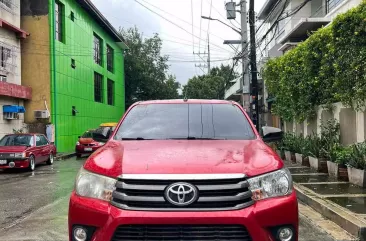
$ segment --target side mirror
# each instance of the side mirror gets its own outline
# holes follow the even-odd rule
[[[283,131],[281,129],[273,127],[265,126],[263,128],[262,126],[262,131],[263,135],[262,138],[264,142],[271,142],[280,141],[282,139],[283,135]]]
[[[52,145],[56,144],[54,142],[50,142],[51,146]]]
[[[78,139],[82,138],[80,137],[82,136],[78,136]]]

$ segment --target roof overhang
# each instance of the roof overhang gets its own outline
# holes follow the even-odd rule
[[[283,44],[287,42],[299,42],[304,40],[308,38],[308,33],[311,32],[315,31],[331,22],[331,20],[326,18],[302,18],[294,27],[291,31],[285,34],[279,41],[279,43]]]
[[[0,27],[7,29],[13,32],[17,35],[17,37],[21,39],[25,39],[28,35],[29,37],[29,33],[17,27],[2,19],[0,19]]]
[[[129,48],[125,42],[116,42],[117,46],[118,46],[122,49],[124,50],[128,50]]]
[[[90,0],[76,0],[96,21],[104,30],[112,36],[115,42],[125,42],[125,40],[113,26],[103,15],[95,6]]]
[[[290,48],[294,46],[296,46],[300,43],[298,42],[287,42],[281,46],[278,50],[279,51],[285,51]]]
[[[268,15],[271,11],[273,7],[279,0],[266,0],[266,1],[259,12],[258,15],[257,14],[259,20],[264,20]]]

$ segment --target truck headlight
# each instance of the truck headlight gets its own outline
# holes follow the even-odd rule
[[[112,193],[115,189],[116,179],[111,178],[86,171],[84,168],[81,168],[77,176],[75,186],[76,194],[80,196],[94,198],[103,200],[107,201],[111,201]]]
[[[25,152],[21,153],[14,153],[14,157],[17,158],[25,158],[26,156]]]
[[[252,195],[253,200],[260,200],[268,198],[283,196],[291,194],[293,190],[292,178],[290,173],[288,169],[285,168],[280,170],[255,177],[248,179],[249,185],[249,189],[253,192],[253,197]]]

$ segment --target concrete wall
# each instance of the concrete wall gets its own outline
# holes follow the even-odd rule
[[[354,7],[355,7],[361,3],[363,1],[361,0],[342,0],[344,1],[340,4],[325,16],[326,17],[331,19],[332,21],[338,14],[343,13]]]
[[[321,123],[324,123],[330,119],[333,118],[338,121],[340,124],[341,144],[345,145],[349,145],[354,143],[361,142],[365,141],[366,135],[366,111],[357,111],[345,106],[341,103],[335,103],[331,111],[323,106],[318,107],[317,112],[316,118],[306,120],[302,123],[290,122],[286,122],[285,126],[285,132],[293,132],[297,134],[301,134],[305,136],[315,133],[317,133],[319,137],[321,134]]]
[[[0,2],[0,18],[14,25],[19,28],[20,26],[20,0],[12,0],[10,6],[5,5],[4,3]]]
[[[25,105],[26,110],[25,117],[25,123],[31,123],[35,121],[34,116],[34,110],[45,110],[45,100],[46,102],[51,114],[52,112],[51,103],[50,58],[49,25],[49,20],[48,15],[31,16],[27,15],[21,17],[22,28],[32,34],[29,37],[23,41],[22,47],[23,51],[22,62],[22,75],[23,73],[22,85],[31,86],[33,91],[32,101],[27,102]]]
[[[7,29],[0,27],[0,47],[4,47],[10,50],[9,56],[4,64],[4,66],[0,66],[0,75],[6,76],[6,82],[21,85],[22,76],[21,73],[21,40],[17,38],[15,33]],[[2,110],[4,105],[24,105],[23,100],[4,96],[0,96],[0,139],[6,134],[12,133],[14,128],[15,131],[24,128],[24,114],[19,114],[19,120],[4,120]],[[19,28],[20,28],[20,0],[12,0],[10,6],[8,6],[0,2],[0,19],[1,19]]]

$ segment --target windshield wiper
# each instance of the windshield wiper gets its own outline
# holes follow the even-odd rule
[[[172,138],[168,138],[166,139],[175,140],[226,140],[226,138],[212,138],[200,137],[188,136],[188,137]]]

